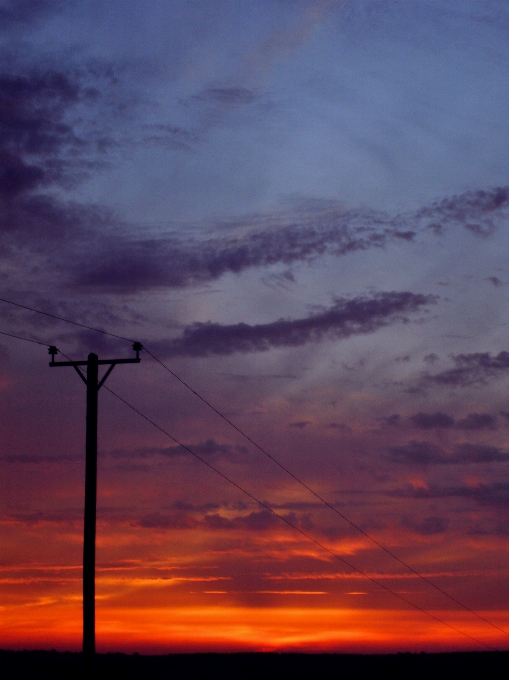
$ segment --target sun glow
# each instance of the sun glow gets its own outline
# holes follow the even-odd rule
[[[440,651],[483,648],[431,619],[425,619],[417,613],[391,610],[361,610],[353,608],[336,609],[283,607],[265,608],[210,606],[197,606],[170,608],[136,608],[111,606],[99,599],[97,611],[97,645],[99,651],[116,651],[152,653],[215,651],[274,651],[343,652]],[[78,602],[53,602],[49,599],[25,608],[7,607],[1,612],[1,646],[12,648],[56,648],[62,650],[79,650],[81,643],[81,609]],[[486,630],[466,617],[448,614],[447,621],[490,645],[503,644],[502,636],[486,635]],[[509,612],[498,612],[496,620],[501,624],[509,621]],[[211,595],[222,596],[222,591],[209,591]]]

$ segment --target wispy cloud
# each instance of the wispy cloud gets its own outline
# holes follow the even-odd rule
[[[180,511],[168,513],[155,513],[145,516],[140,520],[136,522],[141,528],[162,529],[199,529],[209,531],[226,531],[257,532],[278,529],[281,524],[281,519],[266,509],[245,514],[234,516],[228,516],[218,513],[199,514],[188,511]],[[297,526],[310,523],[306,518],[300,518],[294,513],[283,514],[286,520]]]
[[[451,465],[478,464],[500,462],[505,462],[509,460],[509,453],[497,447],[464,443],[458,445],[450,452],[445,451],[440,447],[428,441],[412,441],[405,445],[388,447],[391,462],[413,465]]]
[[[228,87],[210,87],[206,88],[190,98],[195,101],[210,103],[227,109],[252,103],[258,97],[253,90],[238,86],[232,86]]]
[[[100,133],[94,132],[81,121],[80,109],[94,110],[102,96],[97,84],[112,83],[112,74],[88,71],[45,69],[33,69],[29,71],[5,72],[0,74],[0,223],[4,248],[13,245],[24,250],[40,251],[42,243],[59,239],[64,250],[106,223],[110,211],[89,205],[64,202],[55,192],[70,189],[105,162],[105,153],[113,142],[104,129]]]
[[[454,420],[452,417],[442,412],[430,413],[420,412],[410,417],[410,421],[414,427],[421,429],[449,428],[453,426]]]
[[[157,456],[172,458],[176,456],[190,456],[189,451],[181,445],[173,445],[168,447],[144,447],[131,450],[118,449],[107,452],[106,456],[117,459],[151,458]],[[234,447],[228,444],[221,444],[212,439],[206,441],[188,445],[188,448],[198,455],[206,457],[217,456],[231,456],[235,453],[233,452],[243,450],[239,447]]]
[[[351,336],[370,333],[397,320],[407,321],[409,315],[436,301],[436,297],[408,292],[387,292],[377,294],[371,297],[363,296],[351,299],[338,298],[334,305],[328,309],[304,318],[290,320],[280,319],[271,323],[252,325],[241,323],[230,325],[223,325],[216,323],[196,323],[186,328],[181,336],[171,340],[150,344],[163,356],[185,356],[204,357],[214,355],[230,355],[236,353],[261,352],[276,348],[301,346],[309,342],[318,342],[330,339],[343,339]]]
[[[425,536],[441,534],[446,532],[449,524],[449,519],[445,517],[430,516],[425,518],[422,520],[416,520],[407,518],[403,518],[402,525],[413,530],[417,533]]]
[[[445,226],[452,224],[460,224],[477,236],[486,237],[492,234],[496,227],[492,217],[501,209],[506,208],[509,204],[509,187],[505,186],[489,190],[473,190],[434,202],[430,205],[421,209],[415,213],[415,219],[420,220],[429,228],[439,232],[443,230]]]
[[[504,508],[509,508],[509,483],[505,482],[494,482],[487,484],[482,484],[475,486],[461,486],[418,488],[399,489],[389,492],[388,495],[394,497],[415,498],[419,499],[436,498],[462,498],[474,500],[480,505]]]
[[[72,286],[100,289],[113,292],[126,292],[161,287],[183,287],[215,280],[227,273],[240,273],[247,269],[312,260],[323,255],[344,256],[352,252],[385,247],[392,242],[401,241],[411,242],[417,234],[431,230],[440,232],[449,226],[462,226],[483,237],[492,232],[496,221],[509,205],[509,189],[505,187],[486,190],[471,191],[432,204],[418,211],[391,216],[386,213],[362,208],[347,208],[332,201],[301,201],[290,210],[265,215],[249,216],[233,221],[213,225],[216,230],[234,232],[236,236],[194,239],[177,237],[138,240],[126,238],[120,243],[112,240],[102,255],[80,263],[71,273]]]
[[[509,369],[509,352],[503,350],[493,357],[489,352],[480,353],[460,354],[452,357],[455,367],[435,374],[425,374],[422,379],[423,385],[459,386],[460,387],[486,383],[488,378],[499,376]]]
[[[465,418],[455,421],[453,417],[443,412],[428,413],[420,412],[409,418],[411,425],[416,428],[425,430],[444,429],[449,429],[453,428],[461,430],[469,430],[473,431],[480,430],[492,430],[496,429],[497,423],[495,416],[487,413],[470,413]]]
[[[34,22],[42,18],[47,15],[57,11],[65,6],[65,0],[46,0],[42,2],[39,0],[5,0],[0,8],[0,27],[4,30],[17,25],[25,26]]]

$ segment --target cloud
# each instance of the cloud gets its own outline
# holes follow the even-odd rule
[[[117,459],[149,458],[155,456],[169,457],[170,458],[183,455],[188,456],[192,455],[183,446],[177,445],[173,445],[168,447],[143,447],[132,450],[119,449],[110,451],[105,454],[112,458]],[[213,456],[232,456],[235,450],[242,452],[245,450],[241,447],[235,448],[228,444],[220,444],[213,439],[209,439],[203,442],[187,445],[190,450],[199,455],[204,457]]]
[[[443,533],[447,530],[449,523],[449,519],[444,517],[431,516],[425,518],[421,521],[417,521],[409,519],[404,519],[402,523],[404,526],[412,529],[417,533],[423,535],[435,535]]]
[[[395,446],[389,447],[390,459],[392,462],[409,464],[424,465],[443,462],[443,455],[440,449],[432,443],[423,441],[412,441],[404,446]]]
[[[429,228],[440,233],[447,225],[460,224],[476,236],[485,238],[491,235],[496,227],[493,216],[509,206],[509,187],[505,186],[486,190],[472,190],[434,202],[430,205],[421,209],[415,213],[416,221],[420,220]]]
[[[494,276],[491,276],[484,279],[489,282],[495,287],[500,287],[505,285],[498,277]]]
[[[473,487],[467,486],[445,487],[416,488],[399,489],[388,492],[388,496],[421,499],[442,498],[461,498],[472,499],[480,505],[490,507],[509,508],[509,483],[505,482],[495,482],[490,484],[483,484]]]
[[[253,512],[245,516],[241,516],[233,518],[227,518],[217,514],[204,515],[204,526],[211,529],[225,529],[229,530],[236,529],[252,531],[266,531],[279,526],[281,521],[277,516],[267,510],[260,510],[262,511]],[[284,516],[293,523],[295,523],[295,517],[293,513]]]
[[[446,414],[441,412],[438,412],[431,414],[420,412],[410,417],[410,421],[414,427],[421,429],[449,428],[453,426],[454,422],[453,418]]]
[[[72,173],[77,169],[91,169],[92,161],[84,156],[92,145],[97,149],[105,140],[92,140],[76,133],[70,114],[80,105],[95,104],[100,95],[99,89],[86,82],[88,74],[47,69],[39,71],[35,70],[22,74],[0,73],[0,116],[2,171],[1,198],[11,200],[23,194],[52,184],[69,185],[72,180]]]
[[[490,414],[484,413],[470,413],[465,418],[455,422],[453,418],[447,414],[442,412],[428,413],[420,412],[408,418],[413,427],[426,430],[433,429],[449,429],[453,428],[461,430],[492,430],[496,429],[496,418]]]
[[[490,352],[480,353],[463,354],[452,356],[455,367],[436,374],[428,374],[424,375],[422,381],[424,385],[429,384],[447,386],[458,386],[462,387],[477,384],[482,384],[487,382],[487,378],[496,376],[509,369],[509,352],[505,351],[501,351],[496,356],[492,356]]]
[[[328,429],[333,429],[341,431],[347,433],[352,433],[352,431],[351,427],[344,423],[339,423],[334,422],[327,424],[325,427]]]
[[[194,118],[193,130],[184,130],[166,125],[172,138],[174,129],[178,131],[175,148],[188,151],[193,151],[197,145],[206,141],[212,129],[225,124],[228,119],[230,124],[243,115],[245,110],[251,115],[255,115],[271,106],[270,101],[256,90],[237,85],[225,85],[217,84],[202,89],[198,92],[183,99],[179,98],[178,102],[185,110],[186,119]],[[183,131],[185,137],[184,144],[177,146]],[[161,141],[165,143],[164,136]]]
[[[274,322],[256,325],[242,323],[231,325],[223,325],[216,323],[196,323],[185,328],[182,336],[168,341],[160,341],[150,345],[159,354],[167,357],[182,356],[206,357],[213,355],[230,355],[236,353],[261,352],[276,348],[301,346],[309,342],[317,342],[329,339],[341,339],[356,335],[371,333],[397,320],[407,321],[407,315],[418,311],[426,305],[437,302],[435,297],[407,292],[387,292],[377,294],[371,297],[363,296],[351,299],[340,298],[328,309],[301,319],[290,320],[280,319]]]
[[[314,0],[306,3],[302,9],[294,15],[293,11],[291,20],[286,19],[283,23],[277,22],[272,33],[262,40],[259,45],[247,55],[242,65],[243,77],[251,80],[265,78],[268,72],[272,70],[275,64],[307,41],[322,22],[326,16],[337,4],[335,0]],[[289,8],[295,3],[288,3]]]
[[[135,523],[139,526],[144,528],[167,529],[205,529],[209,531],[233,530],[248,531],[266,531],[278,527],[282,520],[268,510],[261,510],[244,515],[233,517],[226,517],[218,513],[194,514],[188,511],[173,512],[165,514],[159,512],[148,514]],[[291,522],[298,525],[299,521],[292,512],[284,516]]]
[[[247,269],[312,260],[323,255],[343,256],[355,251],[386,247],[392,241],[412,241],[417,233],[439,223],[443,229],[448,225],[465,225],[472,220],[493,222],[509,204],[509,188],[496,188],[491,190],[470,192],[439,202],[415,212],[403,213],[392,217],[386,213],[362,208],[348,208],[333,201],[301,201],[294,204],[291,210],[264,215],[247,216],[234,221],[210,224],[210,228],[221,231],[237,232],[234,236],[193,239],[183,239],[178,236],[144,240],[124,238],[121,242],[111,240],[104,249],[97,248],[96,257],[81,261],[70,273],[70,284],[79,288],[97,288],[111,292],[127,292],[160,287],[183,287],[212,281],[227,273],[237,274]]]
[[[192,151],[194,145],[198,142],[199,138],[198,132],[177,126],[166,124],[152,124],[141,127],[144,133],[141,137],[140,144],[147,146],[165,146],[175,150]]]
[[[463,463],[476,463],[503,462],[509,460],[509,453],[503,451],[496,447],[468,444],[470,443],[459,444],[455,449],[455,453],[452,462]]]
[[[105,153],[113,142],[107,135],[103,125],[99,133],[82,120],[83,109],[88,109],[90,113],[105,106],[98,84],[112,86],[112,75],[105,70],[65,71],[48,68],[0,74],[0,227],[5,253],[14,250],[31,250],[39,255],[48,252],[41,244],[59,240],[59,250],[68,253],[69,249],[73,250],[86,234],[90,237],[112,222],[111,212],[103,208],[64,201],[58,192],[72,188],[105,163]],[[54,244],[45,246],[54,252]]]
[[[136,522],[137,525],[143,528],[152,529],[191,529],[198,528],[200,524],[199,520],[194,517],[190,514],[186,512],[175,512],[167,514],[163,514],[159,512],[155,512],[146,515]]]
[[[4,31],[9,28],[17,25],[21,25],[25,26],[38,20],[49,14],[57,11],[64,7],[65,3],[64,0],[44,0],[44,3],[40,0],[4,0],[0,9],[0,26]]]
[[[191,99],[202,102],[210,102],[225,108],[229,108],[249,104],[256,100],[258,97],[254,91],[243,87],[236,86],[234,87],[214,87],[206,88],[198,94],[191,97]]]
[[[16,464],[56,464],[73,462],[82,463],[83,461],[83,456],[79,455],[79,456],[67,454],[54,454],[50,455],[46,454],[8,454],[6,455],[0,456],[0,462]]]
[[[178,456],[191,456],[188,450],[179,444],[166,447],[142,447],[132,450],[119,449],[101,452],[101,458],[106,457],[116,460],[128,460],[152,458],[158,456],[165,458],[172,458]],[[82,463],[84,457],[62,453],[63,454],[9,454],[0,456],[0,462],[12,464],[59,464],[73,462]],[[209,439],[205,441],[187,445],[190,450],[202,457],[231,457],[237,453],[244,453],[245,449],[241,446],[234,447],[228,444],[220,444],[213,439]]]
[[[296,208],[290,213],[277,213],[263,217],[249,217],[231,224],[210,225],[220,231],[239,231],[238,235],[229,238],[183,239],[177,236],[166,238],[138,240],[126,238],[121,243],[112,239],[104,253],[99,248],[95,257],[81,262],[70,274],[70,284],[79,288],[96,288],[112,292],[125,292],[162,287],[179,288],[209,282],[229,273],[238,274],[248,269],[312,260],[324,254],[342,256],[354,251],[382,247],[394,238],[411,240],[412,234],[400,232],[390,226],[380,228],[371,224],[369,215],[362,217],[359,211],[348,211],[336,206],[332,208],[316,207],[312,210]],[[363,226],[355,226],[358,221],[364,222]]]
[[[457,421],[456,426],[457,429],[468,430],[492,430],[496,429],[496,418],[490,414],[484,413],[472,413],[467,415],[467,417],[461,420]]]
[[[48,524],[72,525],[83,521],[83,510],[80,508],[68,508],[70,507],[59,510],[44,512],[40,511],[28,513],[22,513],[10,514],[4,518],[8,521],[12,521],[29,526],[34,526]]]
[[[383,424],[389,427],[399,427],[401,424],[401,420],[402,422],[401,416],[398,414],[393,414],[390,416],[381,418]]]
[[[389,447],[390,461],[397,463],[416,465],[448,465],[477,464],[499,462],[505,462],[509,460],[509,453],[496,447],[466,443],[456,445],[451,453],[447,453],[442,449],[434,444],[426,441],[411,441],[407,445]]]

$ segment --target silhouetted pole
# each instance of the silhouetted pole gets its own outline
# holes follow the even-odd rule
[[[85,658],[93,658],[95,651],[95,557],[96,523],[97,475],[97,435],[98,413],[98,356],[92,353],[88,355],[87,372],[86,440],[85,482],[84,531],[83,562],[83,652]]]
[[[95,553],[96,531],[97,481],[97,435],[98,413],[98,392],[117,363],[140,363],[139,353],[143,346],[137,342],[133,344],[133,349],[136,353],[136,358],[126,359],[100,360],[96,354],[90,353],[86,361],[77,361],[55,362],[55,356],[59,351],[53,346],[48,347],[51,358],[50,367],[61,366],[73,366],[87,386],[86,417],[86,450],[85,473],[84,543],[83,554],[83,652],[85,667],[92,668],[95,652]],[[108,369],[100,381],[98,375],[99,365],[109,365]],[[86,366],[86,377],[80,369],[79,366]]]

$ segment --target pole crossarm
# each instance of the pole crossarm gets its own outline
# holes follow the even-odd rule
[[[120,364],[135,363],[140,363],[141,359],[139,357],[135,358],[110,359],[106,360],[98,360],[97,363],[99,365]],[[88,360],[80,361],[65,361],[61,362],[52,360],[49,364],[50,367],[57,366],[84,366],[88,365]]]
[[[96,356],[94,363],[97,365],[103,365],[135,363],[140,363],[139,352],[144,348],[140,342],[133,342],[133,349],[136,353],[136,358],[131,358],[111,359],[101,360]],[[79,361],[67,361],[63,362],[59,361],[55,361],[55,355],[58,354],[58,349],[52,345],[48,347],[48,352],[51,356],[51,361],[49,364],[50,367],[60,366],[75,367],[86,382],[86,380],[78,368],[80,366],[88,366],[90,359],[90,355],[87,360]],[[111,372],[112,368],[107,372],[107,376]],[[102,381],[104,383],[105,376]]]
[[[140,363],[140,357],[135,357],[137,358],[127,359],[97,360],[97,365],[109,365],[108,369],[100,381],[97,386],[97,390],[99,390],[111,373],[116,364]],[[88,366],[89,362],[88,361],[72,361],[56,362],[53,357],[52,361],[49,364],[50,367],[73,367],[86,385],[88,385],[88,380],[79,367],[82,366]]]

